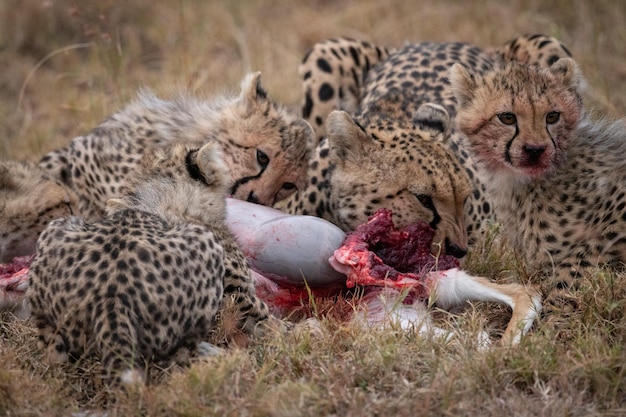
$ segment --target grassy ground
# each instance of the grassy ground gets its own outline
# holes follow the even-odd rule
[[[236,88],[246,71],[260,70],[270,95],[297,108],[301,93],[295,69],[310,45],[330,37],[345,35],[397,47],[405,41],[467,41],[481,46],[498,45],[522,33],[541,32],[561,38],[581,65],[593,90],[591,105],[601,113],[622,116],[626,113],[626,4],[625,0],[569,1],[514,0],[442,1],[331,1],[285,2],[277,0],[247,1],[101,1],[7,0],[0,2],[0,159],[34,159],[82,134],[132,98],[137,88],[148,87],[163,95],[182,88],[206,97]],[[71,410],[100,408],[109,403],[110,415],[247,415],[252,416],[337,415],[622,415],[626,413],[626,296],[623,276],[599,270],[578,293],[581,307],[565,324],[540,323],[518,348],[479,349],[474,345],[478,329],[501,330],[507,311],[482,304],[454,318],[438,312],[441,325],[461,329],[461,336],[451,343],[423,338],[392,326],[384,330],[364,329],[345,324],[332,314],[346,301],[318,300],[318,310],[330,313],[322,322],[322,334],[279,335],[193,365],[189,370],[165,370],[158,382],[139,392],[107,392],[97,384],[97,362],[48,369],[41,364],[33,330],[26,324],[0,317],[0,415],[39,416],[67,415]],[[488,245],[472,254],[467,269],[500,280],[529,280],[522,267],[501,248]]]

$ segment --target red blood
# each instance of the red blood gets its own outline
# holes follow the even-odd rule
[[[334,285],[318,288],[308,288],[304,286],[294,286],[282,285],[262,274],[253,270],[252,274],[255,282],[256,295],[268,304],[268,306],[272,312],[280,316],[287,316],[292,314],[299,310],[303,312],[309,309],[309,301],[311,296],[316,300],[322,298],[328,298],[343,292],[345,286]]]
[[[394,277],[399,273],[407,272],[420,274],[425,271],[453,269],[459,266],[458,259],[452,256],[443,256],[435,257],[431,252],[431,246],[434,235],[434,231],[425,221],[410,225],[401,230],[396,230],[392,220],[392,211],[385,209],[381,209],[369,218],[368,222],[359,226],[355,231],[348,234],[344,246],[348,246],[353,242],[364,242],[382,261],[387,276]]]

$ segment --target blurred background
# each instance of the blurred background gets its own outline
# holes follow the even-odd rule
[[[306,1],[130,0],[121,2],[114,0],[1,0],[0,5],[0,159],[37,159],[48,151],[67,144],[72,138],[88,131],[103,119],[133,98],[138,88],[148,88],[165,97],[180,89],[205,97],[239,89],[239,82],[247,71],[261,71],[263,83],[271,96],[289,106],[299,108],[301,97],[297,68],[302,58],[314,43],[333,37],[347,36],[397,48],[405,42],[436,41],[463,41],[482,46],[499,46],[514,37],[527,33],[542,33],[557,37],[568,47],[582,67],[592,89],[591,107],[599,114],[623,117],[626,110],[626,0],[516,0],[505,2],[494,0],[421,0],[314,0]]]

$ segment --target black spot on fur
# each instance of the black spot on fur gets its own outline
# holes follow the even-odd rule
[[[332,68],[326,60],[327,59],[321,58],[319,58],[316,63],[317,63],[318,68],[322,71],[326,73],[332,73]]]
[[[310,117],[313,106],[313,100],[312,102],[310,91],[307,91],[305,95],[305,103],[302,109],[302,117],[306,119]]]
[[[349,51],[354,61],[356,66],[359,67],[360,65],[360,61],[359,56],[355,48],[351,47],[350,46]]]
[[[319,93],[319,99],[322,101],[328,101],[332,99],[334,95],[334,91],[333,87],[329,84],[328,83],[324,83],[320,88]]]

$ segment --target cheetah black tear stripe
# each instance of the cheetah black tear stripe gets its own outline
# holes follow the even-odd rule
[[[185,161],[186,167],[189,174],[191,178],[200,182],[209,187],[209,185],[206,179],[202,174],[198,165],[194,161],[196,155],[197,157],[198,150],[191,150],[187,155]]]
[[[510,149],[514,140],[516,139],[519,133],[519,128],[517,124],[516,124],[515,128],[515,132],[512,138],[506,143],[505,152],[505,161],[510,164],[512,161],[510,154]]]
[[[262,166],[260,171],[257,175],[244,177],[237,180],[232,187],[230,193],[230,195],[235,195],[236,192],[239,186],[243,185],[252,180],[260,178],[263,174],[265,170],[267,167],[267,165],[263,166]],[[249,197],[248,198],[248,202],[253,196],[253,192],[251,192]]]

